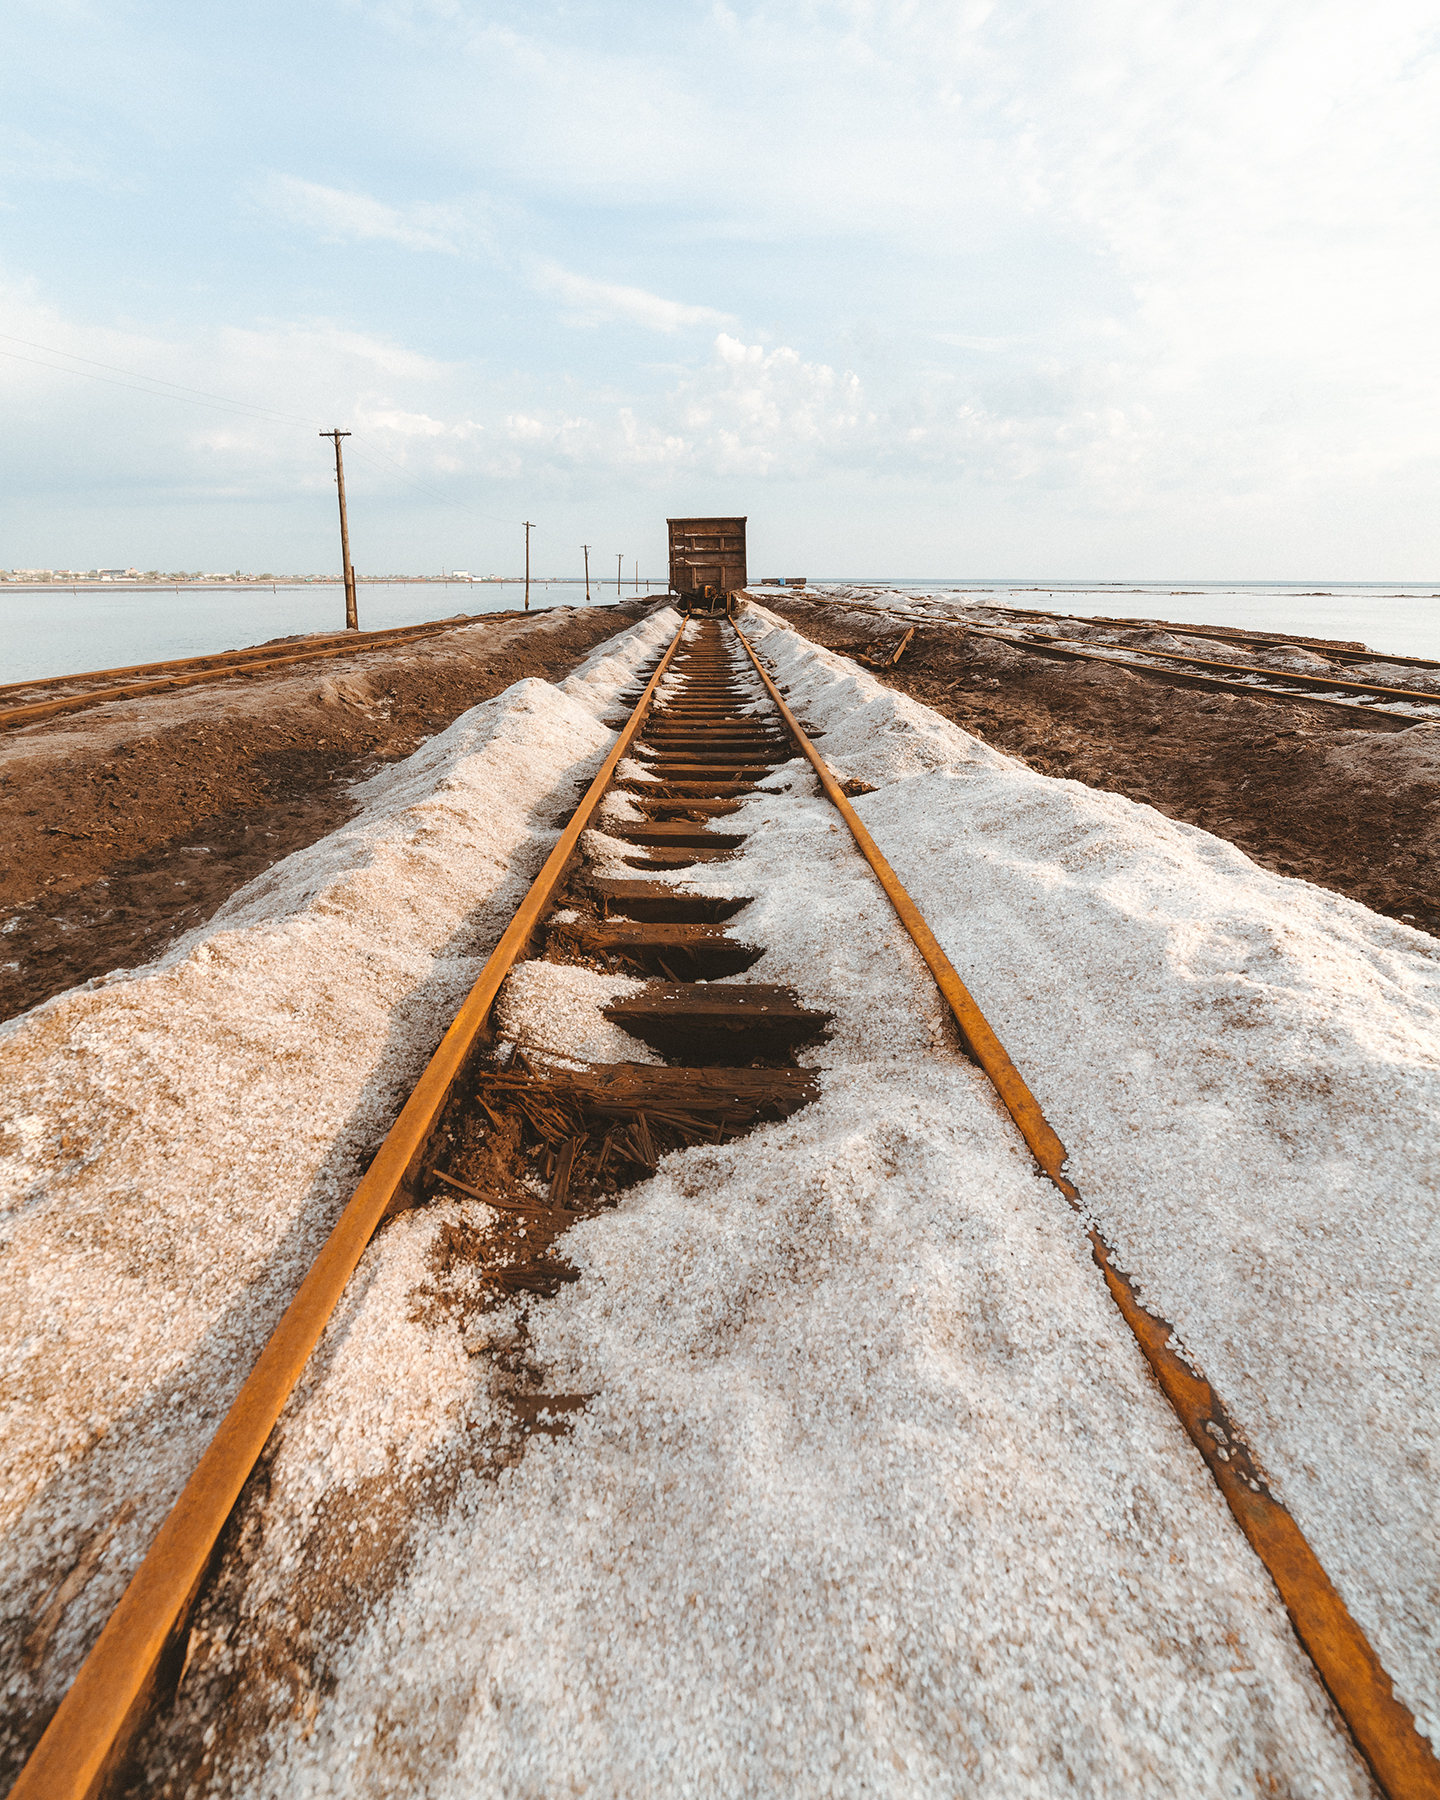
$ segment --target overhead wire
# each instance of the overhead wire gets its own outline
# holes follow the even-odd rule
[[[191,398],[200,391],[166,393],[152,386],[141,386],[135,381],[117,381],[105,376],[92,374],[89,370],[68,367],[64,364],[47,362],[12,351],[0,348],[0,355],[35,366],[72,375],[156,397],[165,398],[211,409],[238,412],[252,417],[259,413],[291,423],[311,423],[297,420],[292,416],[270,413],[245,403],[205,397]],[[150,377],[141,377],[140,381],[149,381]],[[69,354],[64,352],[50,352],[59,355]]]
[[[57,356],[129,377],[131,382],[144,382],[152,385],[136,391],[152,392],[157,388],[173,388],[180,394],[201,398],[228,408],[258,414],[293,424],[309,426],[315,421],[227,396],[218,395],[161,378],[138,374],[131,370],[0,331],[0,339]],[[66,370],[63,364],[40,364],[36,366],[59,368],[68,373],[84,374],[83,370]],[[0,353],[14,355],[13,351]],[[34,359],[19,358],[30,362]]]
[[[266,407],[146,375],[0,331],[0,339],[44,352],[48,356],[63,357],[90,367],[74,369],[63,362],[46,362],[0,347],[0,355],[35,366],[158,397],[256,418],[266,418],[297,426],[324,430],[318,419],[283,413]],[[363,449],[359,448],[358,434],[351,430],[351,449],[365,461],[376,455],[385,460],[400,477],[441,503],[497,524],[518,526],[520,521],[480,512],[463,502],[452,499],[412,474],[400,461],[366,436]],[[132,378],[123,382],[89,372],[92,367]]]

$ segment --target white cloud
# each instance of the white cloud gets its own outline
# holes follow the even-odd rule
[[[325,321],[304,321],[252,329],[228,328],[219,332],[219,344],[226,355],[252,367],[262,366],[267,387],[283,389],[300,379],[304,386],[332,384],[338,371],[343,370],[348,383],[373,379],[378,375],[430,382],[444,375],[452,367],[378,334],[362,332]],[[314,370],[310,383],[304,381],[302,371]]]
[[[684,384],[674,399],[689,427],[708,441],[709,455],[718,471],[769,474],[782,467],[791,472],[818,453],[837,459],[875,424],[874,416],[865,411],[859,378],[849,371],[839,372],[824,363],[809,362],[788,345],[769,350],[722,333],[715,339],[713,363],[700,377]]]
[[[60,320],[6,328],[89,355],[373,432],[414,472],[592,495],[607,514],[669,483],[792,483],[797,513],[835,507],[844,542],[884,536],[885,509],[838,511],[843,482],[986,511],[1027,560],[1038,520],[1112,521],[1147,524],[1147,565],[1235,573],[1230,520],[1246,512],[1273,558],[1380,572],[1429,567],[1440,392],[1434,348],[1440,72],[1426,0],[1209,0],[1013,0],[729,0],[719,8],[497,8],[484,0],[362,0],[352,11],[356,65],[376,75],[366,132],[339,187],[278,173],[254,191],[303,240],[277,243],[240,284],[184,301],[194,329],[146,324],[109,332]],[[250,421],[211,434],[212,462],[189,456],[202,415],[81,384],[31,368],[2,376],[26,411],[9,453],[24,484],[42,455],[77,466],[96,410],[157,481],[267,480],[292,454]],[[178,294],[226,228],[208,202],[175,225],[176,263],[124,283],[133,230],[73,279],[49,276],[77,320],[109,321],[147,292]],[[420,252],[419,279],[351,281],[343,292],[349,319],[292,321],[315,270],[305,237]],[[116,140],[75,134],[64,150],[86,166],[121,167]],[[414,200],[384,200],[400,168],[444,172]],[[162,192],[167,167],[135,161],[137,192]],[[89,481],[116,465],[93,431]],[[226,91],[196,98],[238,131]],[[575,332],[609,322],[656,334],[660,355],[624,330]],[[69,219],[55,223],[55,241],[89,246]],[[330,169],[319,122],[312,161],[291,166]],[[309,467],[303,431],[292,449],[297,481]]]
[[[398,209],[363,193],[331,188],[288,175],[275,174],[260,189],[261,204],[291,225],[316,234],[325,242],[389,241],[411,249],[457,254],[467,225],[453,208],[420,202]]]
[[[217,496],[324,487],[331,477],[316,433],[334,424],[354,431],[356,449],[371,445],[401,462],[453,453],[482,428],[459,407],[448,418],[433,403],[437,393],[452,398],[458,370],[388,338],[319,319],[170,336],[87,325],[42,304],[24,289],[0,286],[0,351],[0,396],[33,438],[39,421],[49,420],[65,452],[31,464],[43,482],[48,461],[54,473],[95,443],[117,470],[108,480],[137,491]],[[125,447],[117,465],[112,447]]]
[[[583,414],[539,409],[509,413],[502,422],[507,445],[492,444],[481,456],[487,473],[511,475],[527,465],[531,474],[586,471],[603,480],[621,470],[659,482],[686,475],[722,478],[795,476],[823,463],[834,467],[853,457],[865,463],[880,453],[888,426],[865,410],[860,383],[852,373],[809,361],[787,346],[767,349],[721,332],[705,362],[679,380],[668,392],[643,405],[596,403]]]
[[[134,190],[135,183],[121,177],[92,158],[78,157],[71,147],[56,138],[38,138],[18,127],[12,119],[0,124],[0,177],[19,183],[77,183],[115,194]]]
[[[568,322],[587,326],[618,319],[655,331],[672,334],[685,327],[710,326],[734,322],[733,316],[709,307],[682,303],[655,295],[639,288],[607,283],[576,274],[549,260],[534,264],[534,281],[540,291],[558,296],[570,310]]]

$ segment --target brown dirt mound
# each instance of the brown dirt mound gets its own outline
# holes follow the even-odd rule
[[[948,626],[921,626],[895,666],[872,671],[881,679],[1039,771],[1121,794],[1225,838],[1264,867],[1332,889],[1383,913],[1440,936],[1440,730],[1373,733],[1329,724],[1319,709],[1178,688],[1116,667],[1055,663]],[[767,592],[762,602],[814,642],[851,654],[897,644],[908,622],[883,620],[836,603],[778,597]]]
[[[561,680],[593,646],[631,625],[654,601],[491,617],[479,625],[270,677],[251,678],[106,706],[7,734],[0,743],[0,1018],[9,1017],[91,977],[147,962],[270,864],[336,829],[354,811],[353,785],[386,763],[403,758],[466,710],[525,677]]]

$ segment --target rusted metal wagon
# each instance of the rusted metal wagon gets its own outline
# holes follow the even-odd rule
[[[668,518],[670,588],[681,600],[686,611],[724,612],[731,596],[747,586],[746,555],[746,517]]]

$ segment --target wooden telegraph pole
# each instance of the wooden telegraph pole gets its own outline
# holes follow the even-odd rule
[[[525,535],[525,585],[524,608],[528,613],[530,605],[530,533],[533,528],[531,521],[524,521]]]
[[[620,596],[623,576],[623,553],[617,553],[617,603]]]
[[[638,560],[634,562],[635,576],[635,590],[638,594],[640,587],[638,573]]]
[[[352,434],[337,428],[330,432],[321,432],[319,436],[334,439],[341,538],[343,579],[345,588],[346,629],[358,631],[355,573],[350,558],[341,439]]]
[[[585,579],[586,597],[587,607],[590,603],[590,589],[588,569],[588,553],[590,546],[587,544],[582,546],[584,554],[585,568]]]

